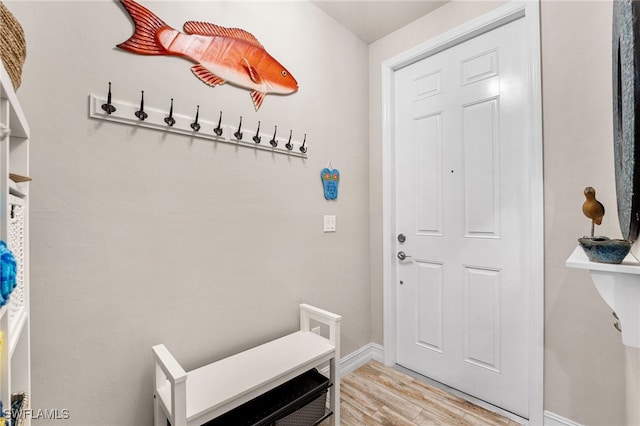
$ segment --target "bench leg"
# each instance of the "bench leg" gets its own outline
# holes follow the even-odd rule
[[[340,379],[337,370],[337,363],[335,358],[330,360],[330,376],[334,386],[329,387],[330,404],[330,408],[334,415],[331,418],[331,426],[340,426]]]
[[[158,398],[154,393],[154,426],[167,426],[167,419],[163,411],[160,406],[160,403]]]

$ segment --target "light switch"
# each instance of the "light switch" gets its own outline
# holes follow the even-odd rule
[[[334,215],[324,215],[324,232],[335,232],[336,230],[336,216]]]

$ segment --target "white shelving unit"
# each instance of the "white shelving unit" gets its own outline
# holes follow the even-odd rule
[[[0,397],[6,414],[11,407],[12,395],[25,395],[27,403],[31,392],[30,361],[29,269],[29,183],[19,179],[15,175],[27,177],[29,173],[29,127],[9,77],[4,67],[0,67],[0,240],[4,241],[13,253],[17,263],[17,284],[8,301],[0,310],[0,329],[4,341],[0,353]],[[30,425],[29,416],[22,416],[15,424]]]

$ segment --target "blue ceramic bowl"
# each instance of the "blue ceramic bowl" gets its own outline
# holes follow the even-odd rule
[[[593,262],[603,263],[618,264],[622,262],[629,252],[633,243],[628,240],[614,239],[610,239],[607,237],[597,236],[595,237],[583,237],[578,240],[589,260]]]

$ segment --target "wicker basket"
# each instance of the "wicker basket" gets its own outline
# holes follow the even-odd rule
[[[26,43],[24,33],[20,24],[2,2],[0,2],[0,55],[2,62],[10,77],[15,91],[21,85],[22,68],[26,58]]]
[[[19,319],[25,308],[25,278],[24,274],[25,266],[25,240],[24,236],[25,212],[25,208],[23,203],[15,202],[15,204],[10,197],[9,209],[8,213],[9,217],[9,222],[7,240],[7,246],[12,252],[16,261],[17,270],[16,273],[16,285],[11,294],[9,301],[9,323],[10,327],[14,327]]]

